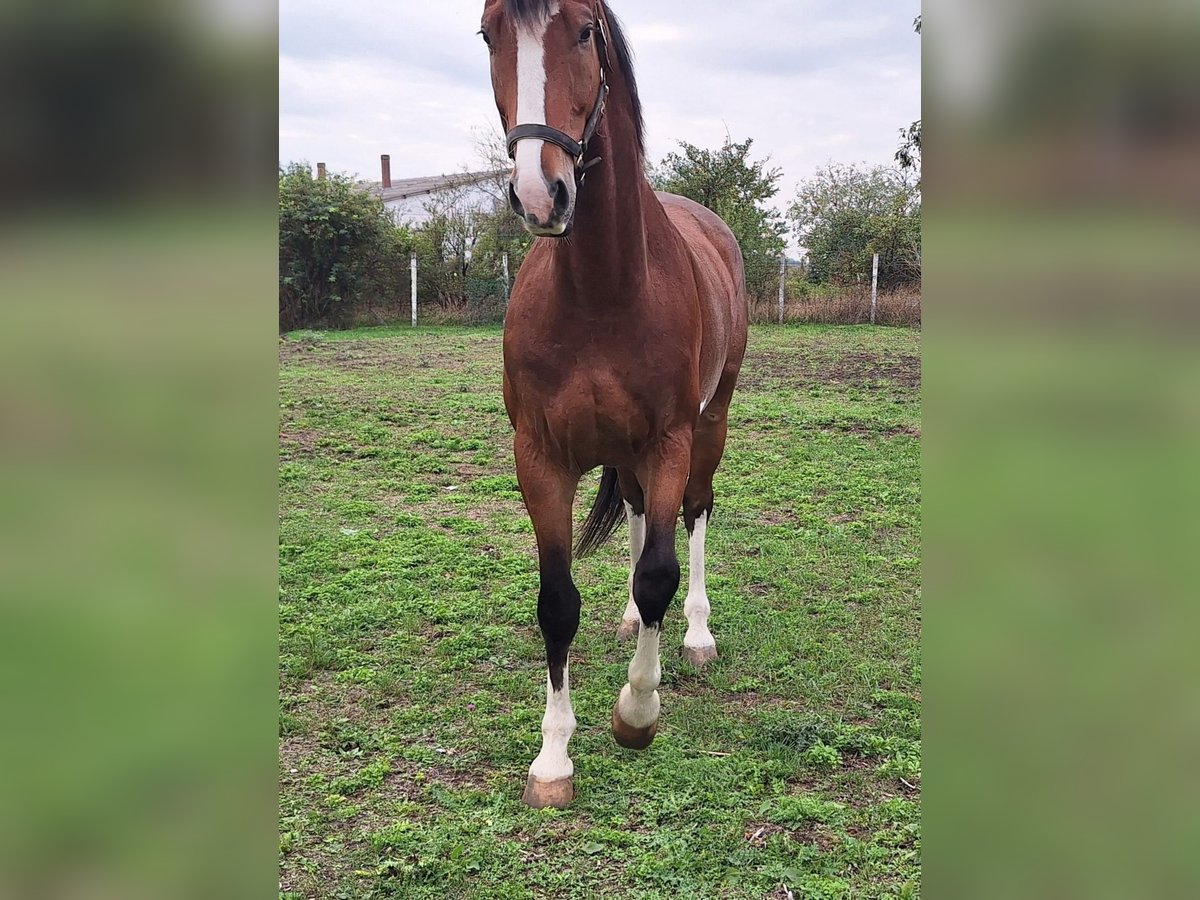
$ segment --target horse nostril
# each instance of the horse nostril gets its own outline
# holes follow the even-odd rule
[[[552,186],[551,191],[551,196],[553,200],[555,213],[559,215],[564,214],[570,201],[568,189],[566,183],[561,179],[557,179]]]
[[[516,215],[523,217],[525,215],[523,207],[515,191],[515,185],[511,180],[508,184],[508,198],[510,206]]]

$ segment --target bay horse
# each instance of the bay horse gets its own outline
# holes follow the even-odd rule
[[[601,0],[486,0],[481,31],[490,53],[491,80],[513,167],[508,188],[509,204],[535,239],[515,280],[505,322],[503,395],[512,426],[518,482],[536,535],[540,578],[537,614],[546,649],[547,695],[540,752],[530,767],[523,800],[532,807],[565,807],[574,797],[573,766],[566,749],[576,725],[569,692],[568,652],[580,619],[580,595],[572,580],[572,504],[582,475],[602,465],[600,487],[575,548],[576,557],[596,548],[627,517],[631,552],[629,596],[618,634],[638,638],[627,678],[612,711],[612,731],[618,745],[643,750],[655,737],[660,707],[659,635],[664,614],[680,583],[680,568],[675,549],[676,522],[681,506],[689,538],[689,589],[683,606],[688,625],[683,654],[697,667],[716,657],[704,579],[705,533],[713,508],[712,481],[726,442],[727,411],[746,349],[748,311],[741,253],[733,233],[717,215],[691,200],[653,190],[645,175],[642,113],[629,51],[620,23]]]

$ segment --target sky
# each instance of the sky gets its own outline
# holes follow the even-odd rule
[[[655,165],[682,140],[707,148],[719,148],[727,134],[736,141],[753,138],[752,156],[784,171],[775,205],[786,210],[799,184],[828,162],[890,164],[898,144],[898,130],[920,117],[920,39],[911,26],[921,7],[916,0],[613,0],[608,6],[622,21],[635,56],[635,69],[647,127],[647,155]],[[478,30],[484,0],[435,0],[386,3],[375,0],[280,0],[280,162],[325,162],[331,170],[378,181],[380,153],[390,153],[393,179],[482,169],[476,146],[481,133],[500,129],[489,79],[488,56]]]

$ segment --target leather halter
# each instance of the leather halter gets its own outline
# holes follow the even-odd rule
[[[596,7],[594,39],[599,46],[598,59],[600,66],[600,84],[595,102],[586,123],[582,137],[578,142],[565,132],[547,125],[530,123],[517,125],[506,134],[507,151],[510,158],[515,158],[516,147],[519,141],[527,139],[537,139],[550,142],[563,149],[574,161],[577,181],[582,184],[587,170],[601,161],[601,157],[596,157],[585,163],[583,159],[589,142],[595,134],[605,109],[605,102],[609,90],[605,73],[611,66],[608,53],[608,44],[601,4]]]

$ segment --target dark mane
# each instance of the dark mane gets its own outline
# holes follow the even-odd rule
[[[607,5],[603,3],[609,34],[610,54],[614,57],[611,61],[615,68],[623,74],[627,87],[630,104],[630,114],[634,123],[639,157],[644,157],[644,122],[642,108],[634,73],[632,51],[628,44],[620,21]]]
[[[644,123],[641,103],[637,88],[633,67],[633,56],[619,19],[604,2],[604,12],[607,25],[609,50],[613,67],[623,74],[629,95],[630,113],[634,122],[639,157],[644,157]],[[537,21],[545,16],[553,0],[505,0],[505,8],[517,22],[530,23]]]

